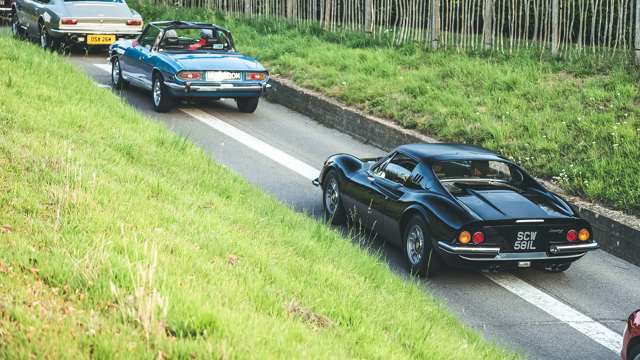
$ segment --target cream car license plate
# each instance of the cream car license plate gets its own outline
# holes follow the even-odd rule
[[[220,81],[239,80],[241,79],[240,74],[239,72],[216,71],[210,71],[206,72],[206,80],[209,81]]]
[[[109,45],[115,42],[116,40],[116,36],[114,35],[88,35],[87,38],[87,44],[90,45]]]

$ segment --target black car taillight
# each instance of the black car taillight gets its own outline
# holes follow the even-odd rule
[[[467,231],[461,231],[458,237],[458,241],[462,244],[468,244],[471,240],[471,234]]]
[[[584,228],[578,232],[578,239],[581,241],[585,241],[589,240],[590,236],[590,233],[588,229]]]
[[[481,244],[485,241],[485,237],[483,232],[478,231],[473,234],[472,239],[473,243],[477,245]]]

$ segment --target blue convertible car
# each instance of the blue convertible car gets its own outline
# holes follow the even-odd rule
[[[120,89],[129,84],[152,91],[154,109],[159,112],[167,112],[172,108],[175,100],[182,98],[234,98],[240,112],[253,113],[258,106],[259,98],[268,87],[269,74],[265,68],[253,58],[237,53],[234,47],[233,39],[229,31],[212,24],[171,21],[149,23],[137,39],[116,41],[110,48],[111,73],[113,87]]]

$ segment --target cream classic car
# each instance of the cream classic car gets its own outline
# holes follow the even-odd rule
[[[55,48],[61,45],[65,46],[82,45],[94,46],[99,45],[109,45],[121,38],[133,38],[140,34],[143,24],[142,16],[134,10],[130,9],[124,0],[15,0],[11,10],[12,33],[16,36],[38,39],[42,48]]]

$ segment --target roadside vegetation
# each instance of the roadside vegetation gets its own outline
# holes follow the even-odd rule
[[[291,79],[301,86],[319,91],[371,114],[391,119],[408,128],[413,128],[446,141],[472,143],[494,150],[522,164],[535,175],[554,180],[568,192],[638,215],[640,210],[640,112],[639,72],[623,56],[603,57],[576,53],[563,60],[550,59],[533,50],[523,50],[510,55],[487,53],[462,54],[451,51],[428,52],[416,45],[390,47],[387,41],[370,39],[367,35],[352,32],[334,33],[322,31],[318,25],[293,25],[270,19],[237,19],[199,10],[137,5],[147,19],[186,19],[214,21],[231,28],[240,51],[254,55],[270,67],[271,73]]]
[[[135,358],[361,358],[500,359],[517,357],[481,339],[429,296],[418,283],[397,277],[385,263],[326,226],[285,206],[212,161],[195,146],[139,114],[109,90],[98,87],[59,56],[39,50],[36,46],[0,34],[0,91],[0,306],[0,358],[52,357]]]

